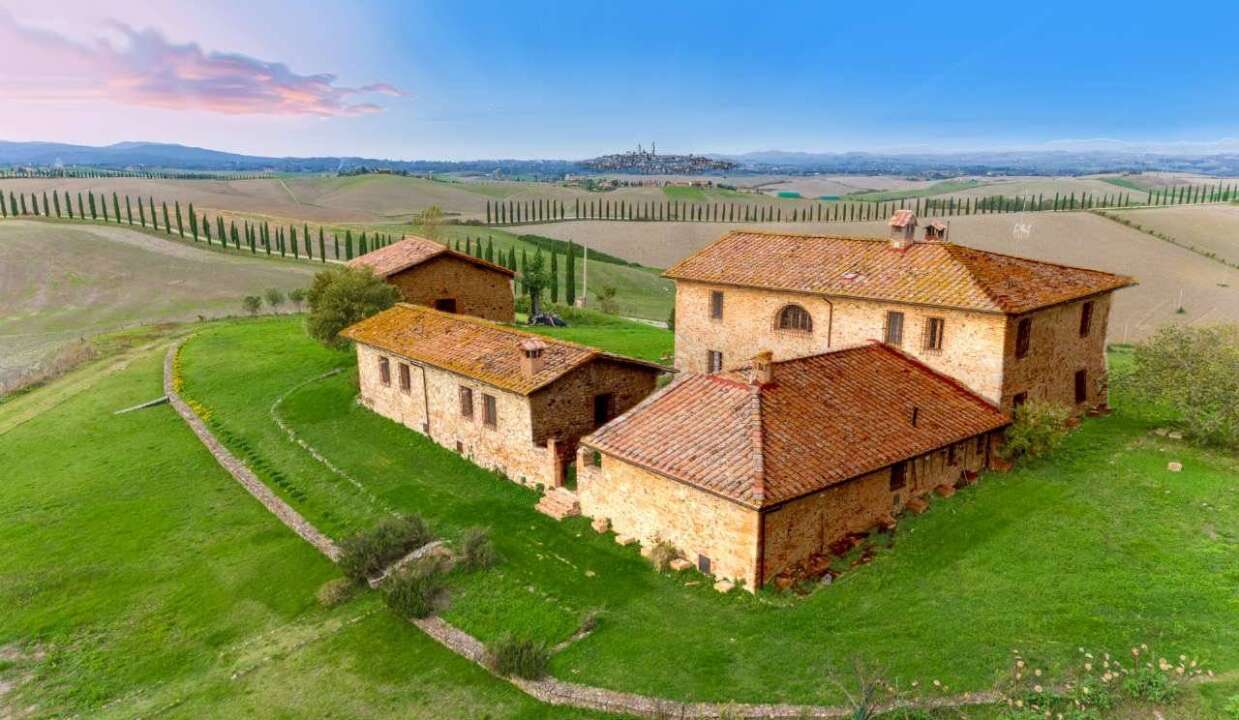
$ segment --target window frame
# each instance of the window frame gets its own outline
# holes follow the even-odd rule
[[[1089,300],[1082,303],[1079,330],[1079,337],[1085,338],[1090,336],[1092,327],[1092,321],[1094,313],[1094,301]]]
[[[497,397],[488,393],[482,393],[482,397],[483,413],[482,422],[485,427],[496,429],[498,426],[498,418]]]
[[[1088,401],[1087,375],[1088,377],[1087,368],[1082,368],[1075,371],[1073,378],[1075,403],[1080,405]]]
[[[458,385],[458,404],[461,417],[471,419],[475,417],[474,407],[473,388],[463,385]]]
[[[929,353],[938,353],[942,352],[944,347],[945,327],[945,318],[934,316],[925,318],[925,326],[923,350]]]
[[[406,394],[411,394],[412,381],[411,378],[411,368],[409,364],[404,362],[398,362],[398,373],[399,387],[402,392]]]
[[[905,312],[899,311],[887,310],[885,318],[885,324],[883,336],[886,343],[895,347],[903,347],[904,331],[906,317]],[[897,336],[892,337],[892,328],[897,326],[898,330]],[[891,323],[895,318],[899,319],[897,323]]]
[[[720,290],[710,290],[710,302],[709,315],[711,320],[719,321],[723,319],[724,315],[724,293]]]
[[[1020,318],[1017,324],[1017,330],[1015,348],[1015,359],[1022,359],[1028,356],[1031,347],[1032,319],[1031,317]]]
[[[1028,399],[1028,391],[1022,391],[1012,395],[1012,410],[1017,409],[1027,403]]]
[[[775,329],[783,332],[808,333],[813,333],[813,321],[812,316],[807,309],[797,303],[789,303],[782,306],[776,315],[775,324]],[[799,324],[784,324],[789,312],[795,315]]]
[[[389,387],[391,386],[391,378],[390,359],[386,356],[380,355],[378,359],[379,373],[379,378],[382,385]]]
[[[715,373],[722,372],[724,359],[722,351],[712,350],[707,350],[707,373],[711,374]],[[718,362],[716,364],[714,359],[717,358]]]
[[[900,491],[907,487],[907,461],[900,461],[890,465],[889,492],[895,492]]]

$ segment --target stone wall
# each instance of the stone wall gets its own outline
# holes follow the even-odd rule
[[[1079,331],[1083,300],[1054,306],[1023,316],[1014,316],[1008,319],[1004,355],[1005,378],[1000,405],[1009,413],[1016,393],[1027,392],[1028,398],[1067,405],[1079,411],[1108,402],[1108,369],[1106,355],[1106,336],[1112,293],[1089,298],[1094,304],[1090,331],[1086,337],[1081,337]],[[1019,320],[1026,317],[1032,320],[1029,350],[1025,358],[1016,358],[1016,344]],[[1087,397],[1084,403],[1075,403],[1075,372],[1085,369]]]
[[[550,386],[534,393],[529,397],[533,420],[533,441],[541,446],[551,437],[559,438],[558,450],[563,463],[573,462],[579,439],[597,429],[594,422],[594,398],[598,395],[610,393],[614,397],[612,418],[626,411],[644,399],[654,391],[658,373],[655,369],[601,359],[576,369],[560,378]]]
[[[687,372],[707,372],[707,351],[722,351],[725,369],[742,365],[761,350],[772,350],[776,361],[820,353],[833,348],[884,339],[887,311],[897,311],[905,314],[902,349],[938,371],[951,375],[997,404],[1002,392],[1003,352],[1006,323],[1003,315],[905,304],[817,296],[808,294],[722,286],[678,281],[676,296],[676,369]],[[802,306],[813,318],[812,332],[777,330],[775,323],[780,308],[792,303]],[[928,317],[942,318],[945,322],[943,350],[929,352],[923,348],[923,335]],[[710,292],[718,289],[724,293],[723,319],[715,320],[710,317]]]
[[[583,514],[595,518],[607,518],[616,534],[633,537],[647,544],[662,540],[671,543],[696,565],[700,554],[710,559],[711,572],[715,577],[743,581],[748,589],[753,587],[757,558],[758,515],[756,511],[646,470],[611,456],[602,455],[601,467],[592,467],[586,459],[593,451],[583,446],[577,476],[579,500]]]
[[[398,288],[406,302],[433,307],[437,299],[452,298],[457,302],[456,312],[499,322],[512,322],[514,318],[514,298],[511,277],[499,272],[487,269],[450,255],[442,255],[388,277],[387,281]]]

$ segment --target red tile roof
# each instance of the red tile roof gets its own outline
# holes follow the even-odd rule
[[[947,243],[917,242],[902,251],[893,250],[886,238],[799,235],[735,230],[664,272],[671,279],[929,305],[1010,314],[1020,313],[1135,284],[1130,277],[983,251]]]
[[[916,215],[912,210],[906,209],[902,209],[895,212],[890,219],[888,223],[890,227],[903,228],[911,224],[916,225]]]
[[[454,250],[438,242],[417,236],[407,236],[399,241],[357,257],[347,263],[351,267],[370,267],[378,277],[386,277],[427,261],[433,258],[445,255],[464,260],[478,266],[513,276],[514,272],[507,268]]]
[[[711,375],[693,375],[674,383],[581,441],[585,444],[618,458],[754,508],[774,505],[1008,425],[1009,417],[953,379],[936,372],[899,351],[880,342],[772,364],[772,381],[762,386],[748,383],[745,370]],[[911,425],[912,408],[917,407],[917,425]]]
[[[441,312],[423,306],[402,303],[346,328],[340,335],[356,342],[416,361],[454,372],[511,392],[527,395],[551,383],[571,371],[596,360],[601,360],[649,368],[656,372],[669,371],[662,366],[561,340],[538,335],[475,317]],[[521,369],[522,347],[532,341],[543,345],[541,369],[530,378]]]

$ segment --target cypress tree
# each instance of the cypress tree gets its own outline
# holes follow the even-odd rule
[[[104,222],[106,223],[110,221],[108,213],[108,209],[106,200],[106,196],[101,193],[99,197],[99,202],[103,217]]]
[[[294,258],[299,259],[298,236],[295,227],[290,225],[288,239],[289,237],[289,243],[291,247]]]
[[[209,247],[212,243],[211,225],[206,215],[204,213],[201,224],[205,239]],[[142,205],[139,202],[139,209],[141,214]]]
[[[65,207],[67,216],[71,219],[74,217],[72,206],[71,197],[67,191],[64,192]]]
[[[324,231],[321,225],[318,232],[319,256],[321,263],[326,263],[325,240]]]
[[[305,253],[308,260],[313,260],[312,243],[311,235],[308,229],[308,224],[303,224],[303,233],[302,235],[305,247]]]
[[[487,261],[494,262],[494,253],[493,238],[488,238],[488,242],[485,253],[485,258]]]
[[[576,301],[575,264],[575,247],[573,242],[569,240],[568,245],[565,272],[565,301],[568,306],[574,306]]]
[[[553,304],[558,304],[559,288],[558,261],[557,260],[558,254],[553,249],[550,253],[550,299]]]
[[[145,227],[146,223],[145,216],[145,211],[144,206],[139,199],[138,205],[139,209],[139,217],[141,225]],[[80,199],[79,201],[79,210],[80,208]]]
[[[188,206],[188,212],[191,234],[194,242],[199,242],[199,230],[197,217],[193,206],[191,202]]]
[[[113,206],[115,221],[119,225],[122,221],[119,203],[119,199],[118,195],[114,190],[112,199],[113,201]]]
[[[149,207],[151,219],[151,225],[153,229],[158,230],[158,223],[155,204],[154,205],[153,196],[148,197],[149,203]],[[224,234],[221,229],[220,235],[221,241],[226,240]]]
[[[43,193],[43,201],[42,205],[43,209],[43,213],[46,217],[51,215],[51,207],[52,207],[49,203],[48,196],[46,190]],[[53,195],[55,194],[53,191]]]
[[[353,245],[353,239],[351,234],[351,230],[346,229],[346,260],[352,260],[354,256]]]
[[[175,202],[175,209],[177,228],[178,235],[183,238],[185,236],[182,216],[179,200]]]
[[[20,203],[20,207],[21,215],[25,216],[29,214],[29,211],[27,206],[26,199],[24,194],[20,194],[19,197]]]
[[[128,224],[132,226],[133,222],[132,208],[129,196],[126,194],[126,213]]]
[[[82,194],[80,192],[77,194],[78,204],[77,202],[78,213],[78,217],[84,220],[86,217],[86,207],[83,202]]]
[[[168,207],[165,200],[165,202],[162,202],[162,210],[164,226],[164,230],[166,234],[171,234],[171,228],[169,220],[169,216]]]
[[[222,247],[226,248],[227,246],[228,237],[225,224],[223,217],[217,215],[216,222],[217,236]]]
[[[52,197],[55,213],[58,218],[62,216],[59,195],[56,191],[52,191]],[[3,208],[3,198],[0,196],[0,208]],[[4,214],[7,215],[7,210]]]
[[[361,255],[365,255],[369,252],[366,233],[367,232],[363,231],[359,239],[359,251]]]
[[[92,220],[97,220],[97,209],[96,200],[93,192],[88,192],[88,199],[90,215]]]
[[[9,217],[9,205],[5,200],[2,192],[0,192],[0,216],[5,217],[5,218]],[[58,197],[58,195],[54,193],[54,197]],[[56,205],[59,205],[58,200]]]

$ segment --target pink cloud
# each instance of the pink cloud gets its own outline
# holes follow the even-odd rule
[[[117,21],[109,24],[124,42],[116,45],[102,37],[89,44],[78,43],[56,33],[20,25],[7,13],[0,9],[0,63],[10,70],[19,70],[0,80],[0,98],[15,100],[108,100],[125,104],[237,114],[348,116],[379,112],[383,109],[374,103],[357,101],[357,95],[379,94],[402,97],[405,93],[388,83],[375,83],[356,88],[339,85],[332,74],[301,75],[281,63],[264,61],[238,53],[206,52],[195,43],[173,44],[155,29],[138,30]]]

